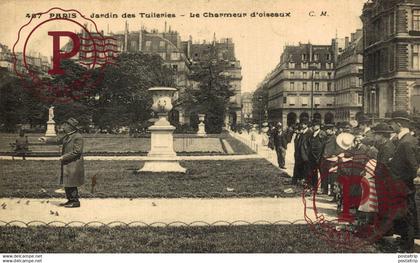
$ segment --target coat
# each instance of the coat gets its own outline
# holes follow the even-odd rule
[[[313,163],[319,163],[321,158],[325,143],[326,139],[327,139],[326,136],[325,132],[320,130],[315,136],[315,132],[309,139],[309,160]]]
[[[308,130],[304,133],[300,134],[298,138],[297,139],[296,145],[295,152],[296,153],[295,158],[297,157],[297,159],[304,162],[308,162],[309,161],[310,149],[310,139],[312,135],[308,128]]]
[[[83,148],[83,139],[80,133],[76,132],[73,132],[57,138],[53,141],[47,141],[50,143],[58,144],[62,144],[61,158],[62,158],[61,164],[60,183],[64,185],[64,187],[78,187],[84,184],[85,171],[84,171]]]
[[[402,181],[407,188],[403,190],[402,194],[411,194],[415,192],[415,186],[413,181],[417,175],[418,163],[416,157],[417,139],[411,135],[412,134],[407,133],[398,141],[396,146],[394,155],[389,163],[391,176],[393,177],[393,179]]]

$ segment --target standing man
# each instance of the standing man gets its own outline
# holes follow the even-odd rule
[[[274,144],[277,156],[278,164],[281,169],[286,169],[285,164],[285,157],[287,146],[288,141],[287,140],[286,133],[283,131],[281,122],[277,122],[273,135],[274,137]]]
[[[402,209],[401,214],[394,222],[394,227],[396,232],[401,235],[401,241],[399,244],[399,250],[402,252],[413,252],[415,232],[417,221],[417,213],[415,199],[416,187],[415,189],[414,180],[417,175],[418,164],[416,156],[417,139],[410,134],[410,121],[409,114],[404,111],[397,111],[392,114],[392,120],[400,128],[396,138],[398,139],[394,155],[389,163],[391,174],[393,178],[402,182],[405,186],[401,193],[407,209]]]
[[[61,165],[60,184],[63,184],[68,201],[59,205],[68,208],[73,208],[80,207],[78,188],[84,184],[84,172],[83,149],[83,139],[78,130],[78,126],[79,124],[77,120],[73,118],[69,118],[62,126],[65,135],[56,139],[53,141],[49,141],[50,139],[43,137],[39,139],[48,143],[55,143],[62,144],[62,151],[60,159]]]
[[[323,149],[325,144],[326,136],[325,132],[320,129],[321,121],[315,118],[312,122],[312,127],[313,131],[309,139],[309,156],[310,174],[311,178],[310,183],[314,190],[317,186],[318,182],[318,173]]]
[[[301,117],[300,122],[301,130],[299,136],[296,136],[295,141],[295,163],[294,172],[292,180],[292,183],[296,184],[300,180],[308,178],[310,174],[309,155],[309,143],[311,132],[308,126],[308,117]],[[307,183],[311,183],[308,180]]]
[[[329,171],[335,164],[327,159],[331,157],[335,157],[341,152],[336,142],[335,128],[334,124],[325,124],[324,129],[325,127],[326,138],[324,148],[322,154],[321,163],[320,168],[321,166],[320,174],[321,172],[321,185],[322,193],[325,194],[333,195],[332,191],[332,187],[336,180],[335,180],[337,176],[336,173],[330,173]]]

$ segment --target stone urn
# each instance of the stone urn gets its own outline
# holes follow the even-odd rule
[[[173,96],[177,89],[170,87],[154,87],[147,90],[152,93],[153,102],[152,110],[158,114],[158,120],[148,129],[151,133],[151,150],[149,151],[147,161],[146,159],[145,164],[140,170],[140,172],[178,172],[185,173],[186,169],[179,164],[179,159],[176,155],[173,145],[173,132],[176,128],[168,122],[168,112],[173,108],[172,101]]]
[[[205,128],[204,119],[205,121],[205,114],[198,114],[199,120],[200,121],[198,127],[197,135],[200,136],[204,136],[206,135]]]

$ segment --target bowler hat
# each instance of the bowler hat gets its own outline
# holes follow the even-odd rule
[[[392,113],[392,119],[395,120],[403,120],[409,122],[411,121],[410,117],[408,112],[404,111],[396,111]]]
[[[353,144],[353,143],[355,136],[349,133],[345,132],[344,132],[342,133],[341,133],[337,136],[336,141],[337,145],[341,148],[345,150],[349,149]]]
[[[392,128],[390,127],[391,126],[385,123],[386,122],[382,122],[378,124],[374,127],[371,129],[375,132],[373,133],[390,133],[394,132]]]
[[[72,117],[67,120],[65,122],[71,126],[76,129],[79,129],[79,122],[74,118]]]
[[[357,120],[359,124],[364,124],[369,122],[370,120],[366,115],[362,115],[357,119],[359,120]]]

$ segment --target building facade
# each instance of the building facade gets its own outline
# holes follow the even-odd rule
[[[242,117],[244,121],[244,122],[251,123],[254,117],[253,114],[253,105],[252,100],[253,94],[249,92],[244,92],[246,93],[242,93],[241,99],[242,103]]]
[[[304,116],[312,119],[316,118],[324,122],[329,123],[334,121],[334,59],[336,46],[334,41],[331,45],[326,45],[300,44],[297,46],[286,46],[280,59],[280,62],[271,74],[268,83],[268,111],[269,121],[279,121],[290,126],[298,122],[300,118]]]
[[[381,118],[388,117],[390,113],[396,110],[403,110],[415,113],[419,113],[420,103],[420,2],[417,0],[374,0],[365,4],[361,18],[363,22],[364,54],[364,81],[363,85],[364,95],[364,100],[363,107],[365,112],[375,118]]]
[[[358,115],[362,113],[363,97],[363,34],[361,29],[351,34],[351,38],[345,37],[345,46],[341,53],[337,57],[335,73],[335,121],[340,122],[352,120],[357,120]]]
[[[235,55],[235,44],[231,38],[223,38],[218,41],[214,35],[213,40],[209,42],[203,41],[202,43],[196,42],[193,43],[192,38],[184,42],[184,51],[189,61],[193,64],[202,61],[207,61],[211,59],[217,59],[222,66],[224,75],[228,77],[231,88],[234,94],[231,98],[227,110],[227,114],[225,117],[225,125],[229,124],[234,125],[242,122],[242,113],[241,90],[242,74],[241,72],[242,68],[240,62]]]

